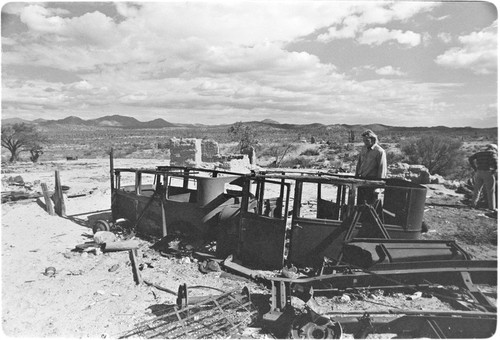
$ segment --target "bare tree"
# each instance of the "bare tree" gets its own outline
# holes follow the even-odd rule
[[[40,143],[46,142],[46,137],[42,135],[34,125],[23,123],[17,123],[17,124],[2,126],[1,131],[1,145],[11,152],[10,162],[16,162],[19,158],[19,154],[24,151],[28,151],[32,152],[32,156],[37,156],[35,160],[38,160],[39,155],[43,153]]]
[[[245,125],[241,122],[237,122],[228,129],[228,133],[231,135],[233,140],[239,142],[240,151],[241,150],[254,146],[258,144],[256,131],[250,125]]]

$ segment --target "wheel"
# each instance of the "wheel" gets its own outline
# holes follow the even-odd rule
[[[108,222],[104,220],[97,220],[94,224],[92,228],[94,234],[98,232],[99,231],[110,231],[110,226]]]
[[[124,218],[120,218],[115,221],[113,231],[122,232],[120,233],[126,234],[130,234],[135,232],[134,230],[134,226],[128,219]]]

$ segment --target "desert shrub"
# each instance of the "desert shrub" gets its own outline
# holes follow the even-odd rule
[[[402,151],[406,156],[408,164],[417,164],[426,166],[431,174],[447,175],[451,171],[452,171],[458,160],[463,159],[464,155],[460,149],[462,142],[454,138],[438,135],[429,135],[419,138],[411,138],[402,142]]]
[[[347,163],[357,162],[359,153],[353,153],[347,152],[341,157],[344,162]]]
[[[388,151],[386,154],[387,164],[392,164],[400,162],[402,162],[404,158],[404,155],[401,153],[400,152]]]
[[[318,156],[320,154],[318,150],[319,149],[311,148],[309,149],[307,149],[300,154],[302,156]]]
[[[332,150],[329,150],[329,151],[325,153],[326,159],[330,161],[334,161],[334,160],[338,159],[338,153]]]
[[[259,157],[269,157],[274,159],[273,164],[278,167],[279,167],[288,154],[295,152],[299,146],[295,144],[287,143],[282,143],[280,144],[273,144],[261,145],[259,149]]]
[[[283,160],[280,165],[281,167],[288,168],[298,167],[303,168],[312,168],[316,162],[316,160],[305,157],[299,156],[300,157],[288,158]]]
[[[240,148],[239,144],[235,143],[229,143],[227,144],[219,144],[219,150],[220,154],[224,155],[231,154],[239,154],[240,152]],[[259,149],[258,147],[256,151],[258,154],[259,155],[260,154]]]
[[[114,150],[113,153],[115,158],[122,158],[126,157],[126,156],[138,151],[138,150],[137,146],[135,146],[131,145],[133,146],[128,146],[120,149]]]
[[[450,169],[447,178],[452,179],[450,180],[466,181],[474,176],[474,172],[468,161],[469,160],[465,157],[460,160],[458,160],[456,166],[452,169]]]
[[[42,146],[37,143],[34,143],[30,149],[29,148],[30,155],[31,153],[30,160],[34,163],[38,162],[40,156],[44,153],[43,148]]]
[[[456,233],[452,235],[454,237],[467,244],[491,244],[496,245],[498,240],[496,225],[482,225],[471,228],[470,225],[462,226],[464,225],[459,225]]]
[[[355,149],[355,145],[352,143],[348,143],[344,144],[344,150],[347,151],[353,151]]]

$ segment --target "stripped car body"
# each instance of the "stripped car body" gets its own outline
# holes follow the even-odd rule
[[[204,240],[217,239],[217,257],[224,258],[232,254],[246,267],[264,269],[280,269],[286,264],[314,267],[320,266],[324,258],[338,259],[342,251],[346,238],[360,237],[402,239],[418,239],[421,229],[426,191],[425,187],[398,179],[366,180],[349,176],[326,173],[282,172],[261,172],[246,174],[216,170],[173,166],[164,166],[154,169],[112,168],[112,220],[127,219],[139,233],[161,237],[175,233],[194,236]],[[373,216],[362,215],[359,192],[360,188],[379,191],[376,209],[370,208]],[[369,232],[374,223],[388,235]],[[358,217],[355,221],[348,220],[353,216]]]

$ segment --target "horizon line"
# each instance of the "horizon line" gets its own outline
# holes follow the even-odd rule
[[[58,121],[73,117],[86,121],[90,121],[108,117],[117,116],[127,118],[132,118],[141,123],[146,123],[160,119],[168,123],[176,125],[199,125],[208,126],[231,125],[241,122],[242,123],[265,123],[266,120],[274,121],[276,123],[266,123],[268,124],[291,125],[305,126],[310,125],[317,124],[325,126],[340,125],[357,125],[361,126],[372,125],[381,125],[389,127],[402,128],[434,128],[443,127],[452,129],[454,128],[458,129],[462,128],[483,129],[487,129],[498,128],[498,126],[488,127],[457,126],[436,125],[432,126],[413,126],[393,125],[389,125],[381,123],[339,123],[327,124],[315,122],[304,124],[306,123],[282,123],[272,118],[268,118],[261,120],[236,121],[232,123],[222,124],[216,124],[190,123],[173,123],[162,118],[154,118],[146,121],[142,121],[135,117],[115,114],[86,119],[73,115],[58,119],[51,119],[39,118],[31,120],[20,118],[2,118],[1,121],[14,120],[20,120],[33,123],[38,120],[47,121]],[[111,128],[120,128],[124,126],[108,126]]]

